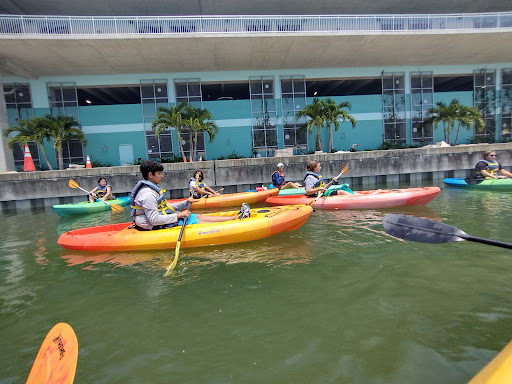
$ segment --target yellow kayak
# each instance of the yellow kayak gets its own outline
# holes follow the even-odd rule
[[[233,220],[186,225],[181,239],[181,248],[226,244],[262,239],[282,232],[299,228],[309,217],[312,212],[312,206],[286,206],[252,209],[250,217],[240,220]],[[68,249],[90,251],[113,251],[163,249],[174,249],[177,243],[181,227],[177,226],[170,228],[146,231],[141,231],[133,228],[133,222],[100,226],[78,229],[63,233],[58,239],[58,243],[63,247]],[[207,214],[211,216],[235,216],[238,211],[230,211]]]
[[[468,384],[508,384],[512,383],[512,340],[506,347],[473,378]]]

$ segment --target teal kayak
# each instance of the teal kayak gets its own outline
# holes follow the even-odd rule
[[[305,188],[288,188],[286,189],[281,189],[278,194],[278,196],[300,195],[305,195]],[[334,190],[343,189],[353,193],[350,189],[349,190],[348,184],[344,184],[340,185],[332,185],[327,189],[330,190]]]
[[[78,203],[68,204],[53,205],[52,208],[56,213],[63,217],[74,215],[81,215],[99,212],[104,211],[111,210],[110,206],[100,201],[95,202],[91,203],[87,201]],[[113,204],[117,205],[122,206],[128,205],[130,201],[130,196],[120,197],[116,199],[105,201],[109,204]]]
[[[499,191],[508,191],[512,192],[512,179],[475,179],[453,178],[446,178],[442,180],[446,185],[454,187],[460,187],[474,189],[490,190]]]

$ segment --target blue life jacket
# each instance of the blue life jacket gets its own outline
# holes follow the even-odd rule
[[[160,186],[150,181],[146,180],[140,180],[136,185],[132,191],[130,196],[131,216],[135,216],[138,214],[144,214],[143,207],[137,206],[135,204],[135,198],[138,192],[143,188],[148,187],[156,191],[159,195],[157,199],[157,207],[159,212],[163,215],[177,213],[167,202],[165,195],[165,189],[160,188]],[[136,212],[141,211],[143,212]]]
[[[311,171],[307,171],[303,179],[304,186],[305,185],[306,185],[305,181],[307,177],[311,175],[317,179],[315,183],[313,188],[324,187],[325,185],[323,178],[321,175]]]
[[[101,185],[98,185],[95,194],[99,197],[97,198],[101,198],[105,196],[107,192],[107,188],[111,186],[108,184],[104,186],[106,187],[101,187]]]
[[[480,160],[479,163],[482,162],[486,163],[487,165],[488,166],[484,169],[489,173],[494,176],[497,175],[500,166],[498,162],[494,161],[493,162],[486,160]],[[481,173],[481,170],[477,170],[476,173],[476,177],[478,178],[482,178],[486,177]]]

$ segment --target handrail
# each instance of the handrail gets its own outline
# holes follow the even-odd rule
[[[292,34],[327,33],[380,32],[473,30],[488,29],[512,29],[512,12],[497,13],[416,15],[412,14],[383,15],[290,15],[270,16],[266,15],[244,16],[43,16],[21,15],[0,15],[0,35],[69,35],[73,36],[92,35],[124,35],[128,34],[143,35],[166,34],[170,35],[183,34],[256,34],[281,33]]]

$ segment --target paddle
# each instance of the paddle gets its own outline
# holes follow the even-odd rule
[[[200,196],[202,197],[200,198],[204,198],[210,195],[204,194]],[[223,188],[220,189],[214,192],[217,193],[221,191],[225,189]]]
[[[188,217],[185,217],[183,221],[177,243],[176,242],[175,255],[173,261],[166,270],[164,277],[165,277],[172,273],[176,265],[178,260],[181,241],[181,240]],[[187,206],[187,210],[191,209],[190,208],[191,202],[189,202]]]
[[[113,210],[111,211],[122,211],[125,209],[119,205],[115,204],[112,204],[100,199],[100,201],[107,205],[108,206]],[[72,179],[70,179],[68,185],[72,188],[77,188],[87,193],[87,194],[91,194],[88,191],[82,188]]]
[[[57,323],[49,332],[45,338],[39,350],[27,380],[27,384],[44,383],[56,383],[69,384],[73,383],[76,369],[78,353],[78,342],[75,334],[71,326],[66,323]]]
[[[384,216],[383,223],[385,231],[392,236],[408,240],[425,243],[444,243],[456,241],[471,241],[495,246],[505,248],[512,249],[512,244],[498,241],[471,236],[459,229],[439,222],[427,219],[399,214],[389,214]]]
[[[332,180],[323,188],[327,189],[335,180],[334,179],[337,179],[347,172],[348,166],[348,162],[343,168],[338,176]],[[323,190],[321,193],[320,191],[318,195],[311,203],[310,201],[309,205],[313,205],[323,194]]]

